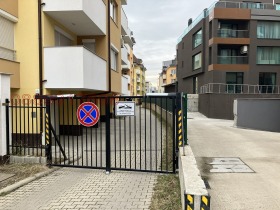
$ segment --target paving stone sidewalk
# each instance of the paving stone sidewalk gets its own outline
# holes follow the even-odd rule
[[[0,210],[36,210],[59,209],[110,209],[149,209],[153,192],[153,188],[156,182],[157,174],[132,172],[121,172],[115,171],[108,175],[105,174],[104,170],[92,170],[72,168],[63,168],[47,176],[32,182],[5,196],[0,197]]]

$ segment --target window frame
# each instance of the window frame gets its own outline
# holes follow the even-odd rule
[[[193,49],[197,48],[198,47],[202,44],[203,40],[202,33],[202,28],[200,28],[195,34],[194,32],[192,39],[193,37],[193,42],[192,40],[193,44]],[[200,35],[199,33],[201,33],[201,34],[200,43],[196,43],[198,42],[195,40],[197,40],[197,36]]]
[[[193,54],[192,61],[192,70],[195,71],[202,68],[202,52],[200,52],[198,53],[194,55]],[[199,67],[195,67],[195,63],[196,61],[195,60],[196,56],[200,55],[198,56],[200,56],[200,63]]]

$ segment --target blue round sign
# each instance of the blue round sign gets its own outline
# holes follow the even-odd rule
[[[98,108],[94,103],[90,102],[84,102],[78,107],[77,112],[77,117],[79,122],[83,125],[87,127],[91,127],[95,125],[99,121],[100,115],[99,109]]]

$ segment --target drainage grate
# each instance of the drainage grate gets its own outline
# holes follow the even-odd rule
[[[239,158],[212,158],[212,162],[208,163],[208,164],[212,166],[212,169],[210,169],[210,172],[215,173],[254,173],[254,171]]]

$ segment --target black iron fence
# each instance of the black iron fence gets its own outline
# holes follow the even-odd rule
[[[14,99],[10,101],[6,100],[6,107],[9,117],[6,118],[7,122],[7,126],[9,131],[7,136],[8,154],[15,155],[23,156],[27,155],[36,156],[44,156],[45,152],[44,150],[45,146],[44,133],[44,119],[46,108],[44,100]]]
[[[177,114],[176,105],[178,101],[176,94],[169,96],[153,96],[87,97],[62,98],[45,96],[41,99],[33,100],[13,100],[6,105],[8,115],[7,119],[8,129],[10,134],[7,138],[9,145],[8,152],[12,155],[46,156],[48,160],[48,164],[57,166],[91,168],[106,169],[106,171],[115,170],[129,170],[168,173],[174,173],[176,169],[176,154],[177,148],[176,137],[176,118]]]

